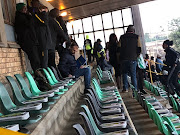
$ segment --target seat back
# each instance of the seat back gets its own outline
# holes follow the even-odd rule
[[[47,68],[47,69],[50,74],[52,78],[55,83],[58,83],[58,81],[55,76],[51,69],[48,67]]]
[[[173,107],[176,111],[178,111],[178,107],[176,102],[172,95],[169,95],[169,97],[172,103]]]
[[[50,85],[54,85],[55,83],[52,79],[50,75],[47,70],[43,68],[43,70],[45,74]]]
[[[39,95],[40,92],[41,94],[41,92],[37,86],[35,81],[31,74],[29,72],[25,72],[25,74],[28,79],[33,96],[34,95]]]
[[[56,66],[56,68],[52,66],[51,67],[51,68],[53,71],[55,75],[59,82],[61,79],[63,79],[63,78],[60,72]]]
[[[8,110],[9,110],[16,107],[16,106],[12,101],[6,89],[2,83],[0,81],[0,100],[2,109],[1,109],[4,114],[10,113],[9,112]]]
[[[82,107],[84,111],[87,115],[89,118],[89,119],[93,119],[95,122],[95,123],[97,126],[101,124],[99,120],[97,119],[96,115],[91,114],[90,110],[89,109],[86,105],[81,105],[81,107]]]
[[[76,124],[74,125],[73,126],[73,127],[76,131],[78,135],[86,135],[85,131],[84,130],[80,124]]]
[[[95,123],[95,121],[93,125],[92,123],[93,121],[91,122],[87,115],[83,112],[78,113],[80,114],[84,122],[84,123],[89,131],[90,133],[90,135],[99,135],[101,132],[97,127]],[[99,131],[99,132],[98,133],[98,131]]]
[[[24,94],[25,98],[29,99],[33,96],[26,82],[23,77],[19,74],[15,74],[14,76],[15,76]]]
[[[6,78],[10,84],[13,92],[13,96],[16,104],[18,105],[22,105],[22,102],[26,100],[23,96],[17,84],[14,79],[10,76],[6,76]]]

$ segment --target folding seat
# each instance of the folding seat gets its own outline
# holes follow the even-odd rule
[[[2,128],[4,128],[12,131],[16,131],[20,130],[19,124],[15,124],[13,125],[9,125],[1,127]]]
[[[45,96],[43,95],[47,95],[47,96],[52,98],[53,99],[59,99],[60,98],[59,93],[59,89],[54,89],[43,92],[38,89],[40,88],[38,88],[34,79],[30,73],[29,72],[25,72],[25,74],[29,82],[32,94],[35,95],[41,96],[41,95]],[[52,104],[54,102],[55,104],[55,101],[52,101]]]
[[[29,105],[17,106],[13,103],[6,89],[2,83],[0,81],[0,98],[1,110],[5,115],[8,114],[23,112],[30,112],[30,114],[37,112],[42,108],[42,103],[30,104]],[[42,117],[38,115],[37,116],[31,117],[30,118],[27,123],[33,123],[39,121]]]
[[[68,84],[67,82],[59,81],[57,80],[54,74],[50,68],[48,67],[47,66],[47,70],[51,76],[52,79],[55,84],[60,84],[64,85],[64,88],[60,90],[64,91],[68,91],[68,86],[67,88]]]
[[[177,134],[172,132],[174,132],[171,126],[165,121],[163,121],[163,120],[160,116],[156,111],[155,109],[151,109],[151,111],[153,115],[153,116],[156,120],[156,125],[157,125],[159,130],[166,135],[172,135],[172,133],[175,134]]]
[[[25,124],[26,120],[28,120],[30,116],[29,113],[30,112],[17,112],[19,113],[14,113],[3,115],[4,114],[0,113],[0,126],[3,126],[15,124],[20,124],[18,123],[22,124],[23,122],[23,126]]]
[[[100,129],[98,128],[93,119],[89,119],[85,113],[83,112],[81,112],[79,113],[83,120],[86,126],[90,133],[90,135],[101,135],[99,134],[106,135],[115,135],[119,134],[124,135],[129,135],[129,133],[128,129],[120,130],[121,131],[116,131],[112,132],[107,129],[102,128]]]
[[[12,88],[13,94],[13,96],[15,104],[20,106],[22,105],[26,105],[36,103],[41,103],[46,104],[48,102],[48,98],[46,97],[41,98],[29,99],[25,99],[22,94],[17,84],[14,79],[10,76],[6,76],[6,77],[10,84]],[[37,112],[42,113],[49,111],[50,107],[46,105],[44,105],[42,109],[39,111]]]
[[[124,113],[120,113],[112,115],[111,114],[109,115],[104,116],[103,114],[99,114],[101,113],[95,108],[94,107],[91,102],[89,98],[88,99],[89,94],[88,96],[87,94],[87,98],[84,98],[87,104],[90,111],[94,118],[96,117],[99,121],[103,123],[104,122],[115,122],[122,121],[127,119]]]
[[[95,109],[95,110],[99,111],[100,114],[106,116],[104,115],[108,115],[112,114],[112,115],[123,112],[123,110],[120,106],[119,108],[119,104],[114,104],[116,105],[112,104],[108,104],[104,105],[99,103],[97,103],[97,100],[89,94],[90,95],[87,94],[89,99],[91,103]]]
[[[90,121],[94,121],[98,128],[101,129],[105,129],[109,131],[117,131],[121,130],[126,129],[128,128],[128,124],[126,120],[122,120],[117,122],[105,122],[101,123],[97,118],[95,115],[94,119],[91,113],[86,105],[82,105],[80,106],[84,109],[83,110],[90,120]]]
[[[74,124],[73,127],[76,131],[78,135],[86,135],[85,131],[84,130],[80,124]]]

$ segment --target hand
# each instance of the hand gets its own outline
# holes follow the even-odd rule
[[[80,69],[83,69],[85,67],[82,65],[81,64]]]
[[[70,75],[69,73],[68,77],[72,77],[71,73]]]

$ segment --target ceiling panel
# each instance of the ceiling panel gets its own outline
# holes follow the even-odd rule
[[[126,7],[138,4],[145,2],[151,1],[153,0],[54,0],[50,2],[52,6],[53,6],[61,10],[62,11],[67,11],[68,14],[65,18],[64,16],[64,20],[76,19],[83,18],[90,16],[99,14],[107,12],[112,11],[119,9],[126,8]]]

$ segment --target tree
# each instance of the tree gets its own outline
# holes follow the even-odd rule
[[[170,40],[173,40],[174,44],[174,48],[179,52],[180,52],[180,18],[175,19],[171,20],[171,22],[169,24],[169,29],[171,32],[169,36]]]

